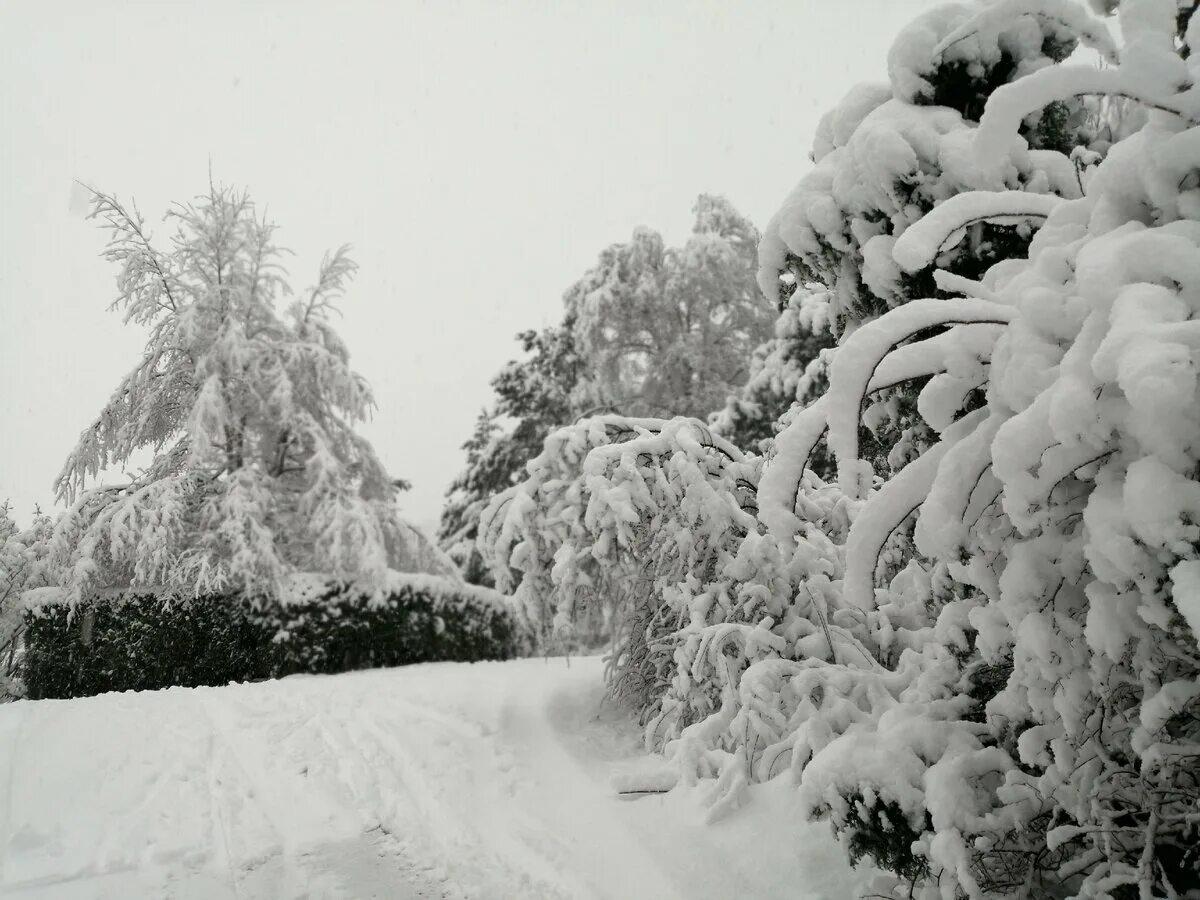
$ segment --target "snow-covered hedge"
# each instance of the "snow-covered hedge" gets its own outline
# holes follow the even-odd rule
[[[521,630],[502,596],[492,591],[437,576],[390,573],[382,596],[348,590],[317,575],[294,576],[279,598],[254,601],[238,597],[179,598],[150,593],[110,593],[72,605],[61,590],[32,590],[27,596],[24,678],[30,698],[89,696],[107,691],[221,684],[304,673],[330,674],[358,669],[437,661],[470,661],[512,658],[522,648]]]

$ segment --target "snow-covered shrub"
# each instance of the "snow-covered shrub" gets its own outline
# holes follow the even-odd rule
[[[242,596],[200,596],[110,592],[72,604],[60,589],[46,588],[29,592],[26,618],[27,644],[23,670],[31,698],[87,696],[107,691],[221,684],[305,673],[329,674],[359,669],[437,661],[470,661],[511,658],[523,650],[524,636],[506,600],[495,592],[437,576],[390,572],[382,597],[313,575],[290,576],[278,597],[250,600]]]
[[[302,672],[333,673],[346,670],[439,661],[471,661],[512,658],[526,651],[527,635],[522,629],[508,600],[493,590],[431,575],[389,572],[382,602],[365,592],[350,590],[321,576],[298,576],[290,580],[281,604],[253,607],[253,622],[273,633],[273,677]]]
[[[29,529],[20,529],[10,515],[11,510],[7,501],[0,505],[0,701],[21,696],[25,691],[19,673],[23,648],[23,609],[21,598],[24,591],[44,586],[48,540],[53,526],[51,519],[36,509]]]
[[[370,388],[348,367],[349,353],[329,321],[336,301],[356,269],[343,249],[325,258],[317,284],[280,313],[275,307],[288,293],[272,225],[259,218],[247,196],[212,186],[207,194],[168,213],[178,226],[171,249],[159,250],[148,239],[142,218],[109,195],[95,194],[92,215],[104,221],[112,237],[104,257],[120,266],[116,307],[124,310],[126,321],[146,327],[150,333],[142,359],[123,379],[98,417],[82,434],[57,480],[58,495],[72,504],[55,529],[53,559],[59,581],[77,600],[102,587],[180,590],[194,594],[274,593],[292,571],[317,571],[379,589],[390,569],[410,569],[408,532],[400,527],[391,480],[368,442],[353,430],[374,407]],[[129,484],[88,490],[87,483],[146,447],[156,454],[148,467]]]
[[[26,648],[20,669],[30,699],[84,697],[112,691],[162,689],[174,686],[190,687],[259,680],[270,677],[271,634],[253,625],[247,608],[230,597],[182,597],[168,601],[158,593],[94,594],[72,605],[56,587],[28,592],[24,617]]]

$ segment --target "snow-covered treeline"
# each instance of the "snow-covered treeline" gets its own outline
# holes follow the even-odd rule
[[[1200,338],[1200,56],[1200,17],[1193,2],[1134,0],[1081,7],[1065,0],[1001,0],[936,7],[901,32],[889,57],[889,84],[854,88],[819,129],[811,169],[763,234],[759,281],[765,293],[827,291],[834,348],[814,399],[788,411],[765,459],[726,447],[695,421],[584,423],[552,434],[526,480],[491,505],[480,542],[499,573],[521,572],[519,593],[542,622],[553,609],[564,627],[589,593],[626,618],[612,665],[614,690],[639,702],[649,742],[675,761],[684,781],[713,778],[712,815],[737,807],[750,781],[793,777],[803,808],[832,822],[853,858],[868,856],[892,874],[871,896],[939,898],[1186,897],[1200,893]],[[824,481],[810,463],[821,452],[836,459],[836,479]],[[1116,13],[1120,42],[1101,16]]]

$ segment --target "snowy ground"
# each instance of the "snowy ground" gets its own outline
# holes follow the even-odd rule
[[[751,805],[714,826],[701,825],[699,795],[682,791],[628,801],[615,794],[610,779],[652,763],[641,753],[635,731],[602,702],[600,661],[555,659],[486,664],[442,664],[219,688],[116,694],[81,700],[16,703],[0,709],[0,896],[22,900],[97,898],[473,898],[604,898],[608,900],[757,897],[840,900],[853,896],[853,878],[825,828],[800,821],[783,780],[757,788]]]

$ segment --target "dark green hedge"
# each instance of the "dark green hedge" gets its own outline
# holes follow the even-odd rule
[[[108,691],[156,689],[172,686],[216,685],[303,673],[328,673],[432,661],[472,661],[516,656],[520,640],[516,619],[493,592],[431,576],[394,576],[381,600],[312,580],[288,602],[251,601],[238,597],[167,598],[157,595],[131,594],[87,601],[72,608],[62,604],[43,604],[27,612],[22,673],[29,699],[90,696]]]

